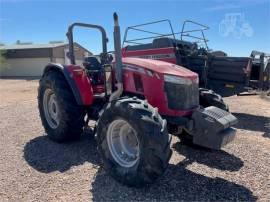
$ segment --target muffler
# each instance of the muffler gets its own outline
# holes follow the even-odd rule
[[[197,145],[209,148],[218,150],[222,147],[230,142],[234,139],[236,130],[230,127],[234,125],[238,122],[237,118],[230,113],[214,106],[211,106],[206,108],[197,110],[192,114],[192,118],[194,122],[194,125],[192,133],[193,137],[193,143]]]

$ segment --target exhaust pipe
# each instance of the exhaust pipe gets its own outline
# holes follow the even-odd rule
[[[109,101],[112,101],[119,98],[121,95],[123,91],[123,87],[122,68],[122,62],[121,43],[121,39],[120,28],[118,20],[118,16],[117,13],[115,13],[113,14],[114,22],[114,39],[115,57],[116,76],[117,83],[116,85],[117,89],[116,91],[112,93],[109,99]]]

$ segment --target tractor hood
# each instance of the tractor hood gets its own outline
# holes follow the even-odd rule
[[[142,68],[150,70],[157,73],[164,74],[174,75],[176,76],[194,79],[195,79],[199,76],[197,74],[181,66],[165,62],[157,60],[146,59],[127,57],[123,57],[122,60],[124,64],[127,64],[142,67]]]

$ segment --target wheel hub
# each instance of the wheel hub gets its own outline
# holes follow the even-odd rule
[[[108,128],[107,135],[107,140],[110,152],[115,161],[120,165],[128,168],[134,166],[137,162],[139,158],[139,142],[138,138],[137,133],[131,125],[126,121],[121,119],[117,119],[110,124]]]
[[[45,117],[47,121],[47,122],[51,128],[55,128],[54,129],[58,127],[60,121],[59,116],[59,109],[55,94],[53,92],[51,89],[46,89],[44,93],[43,100],[43,106]]]

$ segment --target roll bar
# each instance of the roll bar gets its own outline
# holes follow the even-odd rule
[[[74,23],[69,26],[67,34],[66,33],[69,43],[69,56],[71,63],[71,64],[75,64],[74,46],[73,41],[73,30],[75,26],[89,28],[96,29],[100,31],[102,36],[102,43],[103,53],[107,54],[107,44],[108,40],[107,38],[105,29],[102,26],[90,24],[80,23]]]
[[[111,101],[117,99],[121,95],[123,91],[122,76],[122,63],[121,42],[120,28],[119,24],[117,12],[113,14],[114,24],[114,39],[115,57],[115,61],[116,73],[117,85],[116,83],[117,90],[112,93],[109,99]],[[102,45],[103,49],[102,56],[107,55],[107,43],[108,41],[105,30],[102,26],[90,24],[81,23],[77,23],[79,22],[71,24],[68,28],[67,36],[69,43],[69,57],[72,65],[76,63],[75,58],[74,52],[73,35],[73,30],[75,26],[88,28],[100,30],[102,37]],[[106,83],[105,85],[105,90],[106,88]]]

